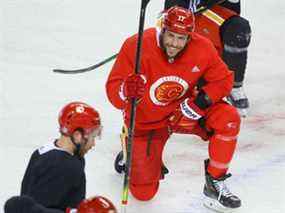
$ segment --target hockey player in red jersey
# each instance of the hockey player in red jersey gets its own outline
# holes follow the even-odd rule
[[[238,110],[241,116],[245,117],[249,108],[249,102],[243,88],[247,62],[248,48],[251,36],[251,28],[248,20],[240,16],[240,0],[165,0],[164,7],[165,10],[175,5],[180,6],[193,11],[196,12],[195,19],[196,24],[195,31],[200,34],[211,40],[225,63],[226,63],[230,70],[234,71],[234,85],[231,92],[227,98]],[[197,12],[202,11],[204,12]]]
[[[107,96],[112,104],[117,108],[123,111],[124,124],[129,125],[130,115],[130,99],[136,97],[138,101],[133,141],[131,172],[130,177],[130,191],[136,199],[144,201],[152,199],[158,191],[163,168],[162,157],[164,146],[172,133],[196,134],[205,140],[209,141],[209,159],[205,160],[206,183],[204,189],[205,196],[209,201],[230,209],[239,207],[241,203],[240,199],[231,193],[223,181],[228,177],[227,172],[235,150],[240,126],[240,117],[236,109],[221,99],[229,95],[233,85],[233,74],[220,58],[211,41],[193,32],[195,26],[194,17],[190,11],[180,7],[172,7],[164,15],[161,29],[150,28],[145,30],[143,34],[140,74],[134,74],[135,58],[137,39],[137,34],[129,38],[123,44],[106,83]],[[197,88],[198,82],[202,77],[205,83],[201,88]]]

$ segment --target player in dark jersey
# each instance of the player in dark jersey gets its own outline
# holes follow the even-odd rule
[[[85,198],[86,192],[86,181],[84,168],[85,164],[84,156],[95,144],[95,137],[100,136],[102,126],[101,123],[99,114],[93,107],[81,102],[73,102],[66,105],[61,111],[59,115],[60,137],[52,143],[41,147],[34,152],[31,157],[22,182],[21,191],[21,196],[28,196],[32,198],[38,203],[46,208],[62,210],[64,211],[68,207],[74,208]]]
[[[196,13],[195,18],[195,31],[211,40],[220,54],[225,63],[227,64],[230,70],[234,71],[234,85],[230,95],[228,96],[228,100],[237,108],[241,116],[246,117],[249,106],[249,101],[243,89],[243,85],[247,63],[248,47],[250,43],[251,33],[251,28],[248,20],[240,16],[240,0],[165,0],[164,9],[167,9],[175,5],[177,5],[191,10]]]

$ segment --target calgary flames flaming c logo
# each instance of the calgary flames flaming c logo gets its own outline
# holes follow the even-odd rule
[[[183,89],[182,85],[179,84],[175,82],[164,82],[157,88],[156,88],[155,92],[155,96],[157,99],[159,101],[163,103],[171,102],[172,101],[178,98],[182,94],[184,89]]]
[[[188,87],[188,83],[179,77],[175,76],[167,76],[159,79],[151,86],[150,91],[150,97],[154,104],[159,105],[165,106],[179,98],[184,95],[189,86]]]

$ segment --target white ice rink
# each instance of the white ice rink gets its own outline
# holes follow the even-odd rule
[[[92,104],[100,111],[104,127],[103,138],[87,156],[87,196],[99,194],[109,197],[120,210],[120,205],[123,177],[113,171],[113,160],[120,148],[119,133],[121,126],[121,113],[113,108],[106,98],[104,84],[113,62],[107,64],[94,71],[77,75],[53,74],[52,68],[65,68],[74,69],[91,65],[117,52],[126,37],[137,32],[140,0],[114,0],[110,1],[80,0],[1,0],[0,13],[0,185],[0,213],[6,199],[13,195],[19,194],[21,180],[31,153],[42,144],[49,143],[58,136],[57,113],[62,106],[70,101],[79,100]],[[228,180],[229,187],[241,198],[243,203],[239,213],[285,213],[285,72],[284,68],[285,52],[285,2],[280,0],[261,1],[257,0],[243,0],[243,14],[251,21],[253,36],[249,52],[249,60],[245,88],[251,104],[250,114],[243,122],[236,153],[232,162],[230,171],[234,176]],[[130,197],[128,213],[211,213],[211,211],[203,207],[201,198],[204,180],[203,161],[207,156],[207,143],[201,141],[197,138],[184,135],[174,135],[168,143],[164,155],[164,160],[170,171],[164,180],[156,197],[150,202],[139,202]],[[163,7],[163,0],[151,0],[146,15],[146,27],[154,25],[157,14]]]

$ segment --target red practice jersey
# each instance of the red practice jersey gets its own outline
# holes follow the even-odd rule
[[[142,129],[153,129],[160,128],[167,125],[168,119],[171,114],[186,97],[190,97],[200,78],[204,79],[206,83],[202,88],[214,103],[219,101],[230,93],[233,83],[233,74],[220,58],[211,41],[195,33],[191,33],[191,38],[187,45],[180,55],[176,57],[174,61],[169,62],[165,53],[159,45],[158,36],[158,31],[154,28],[150,28],[145,30],[143,35],[140,73],[146,77],[146,91],[144,95],[137,105],[135,128]],[[134,72],[137,41],[137,34],[126,40],[123,44],[107,80],[106,87],[107,95],[111,103],[117,108],[123,110],[126,124],[129,124],[130,104],[125,101],[122,91],[122,85],[127,76]]]

